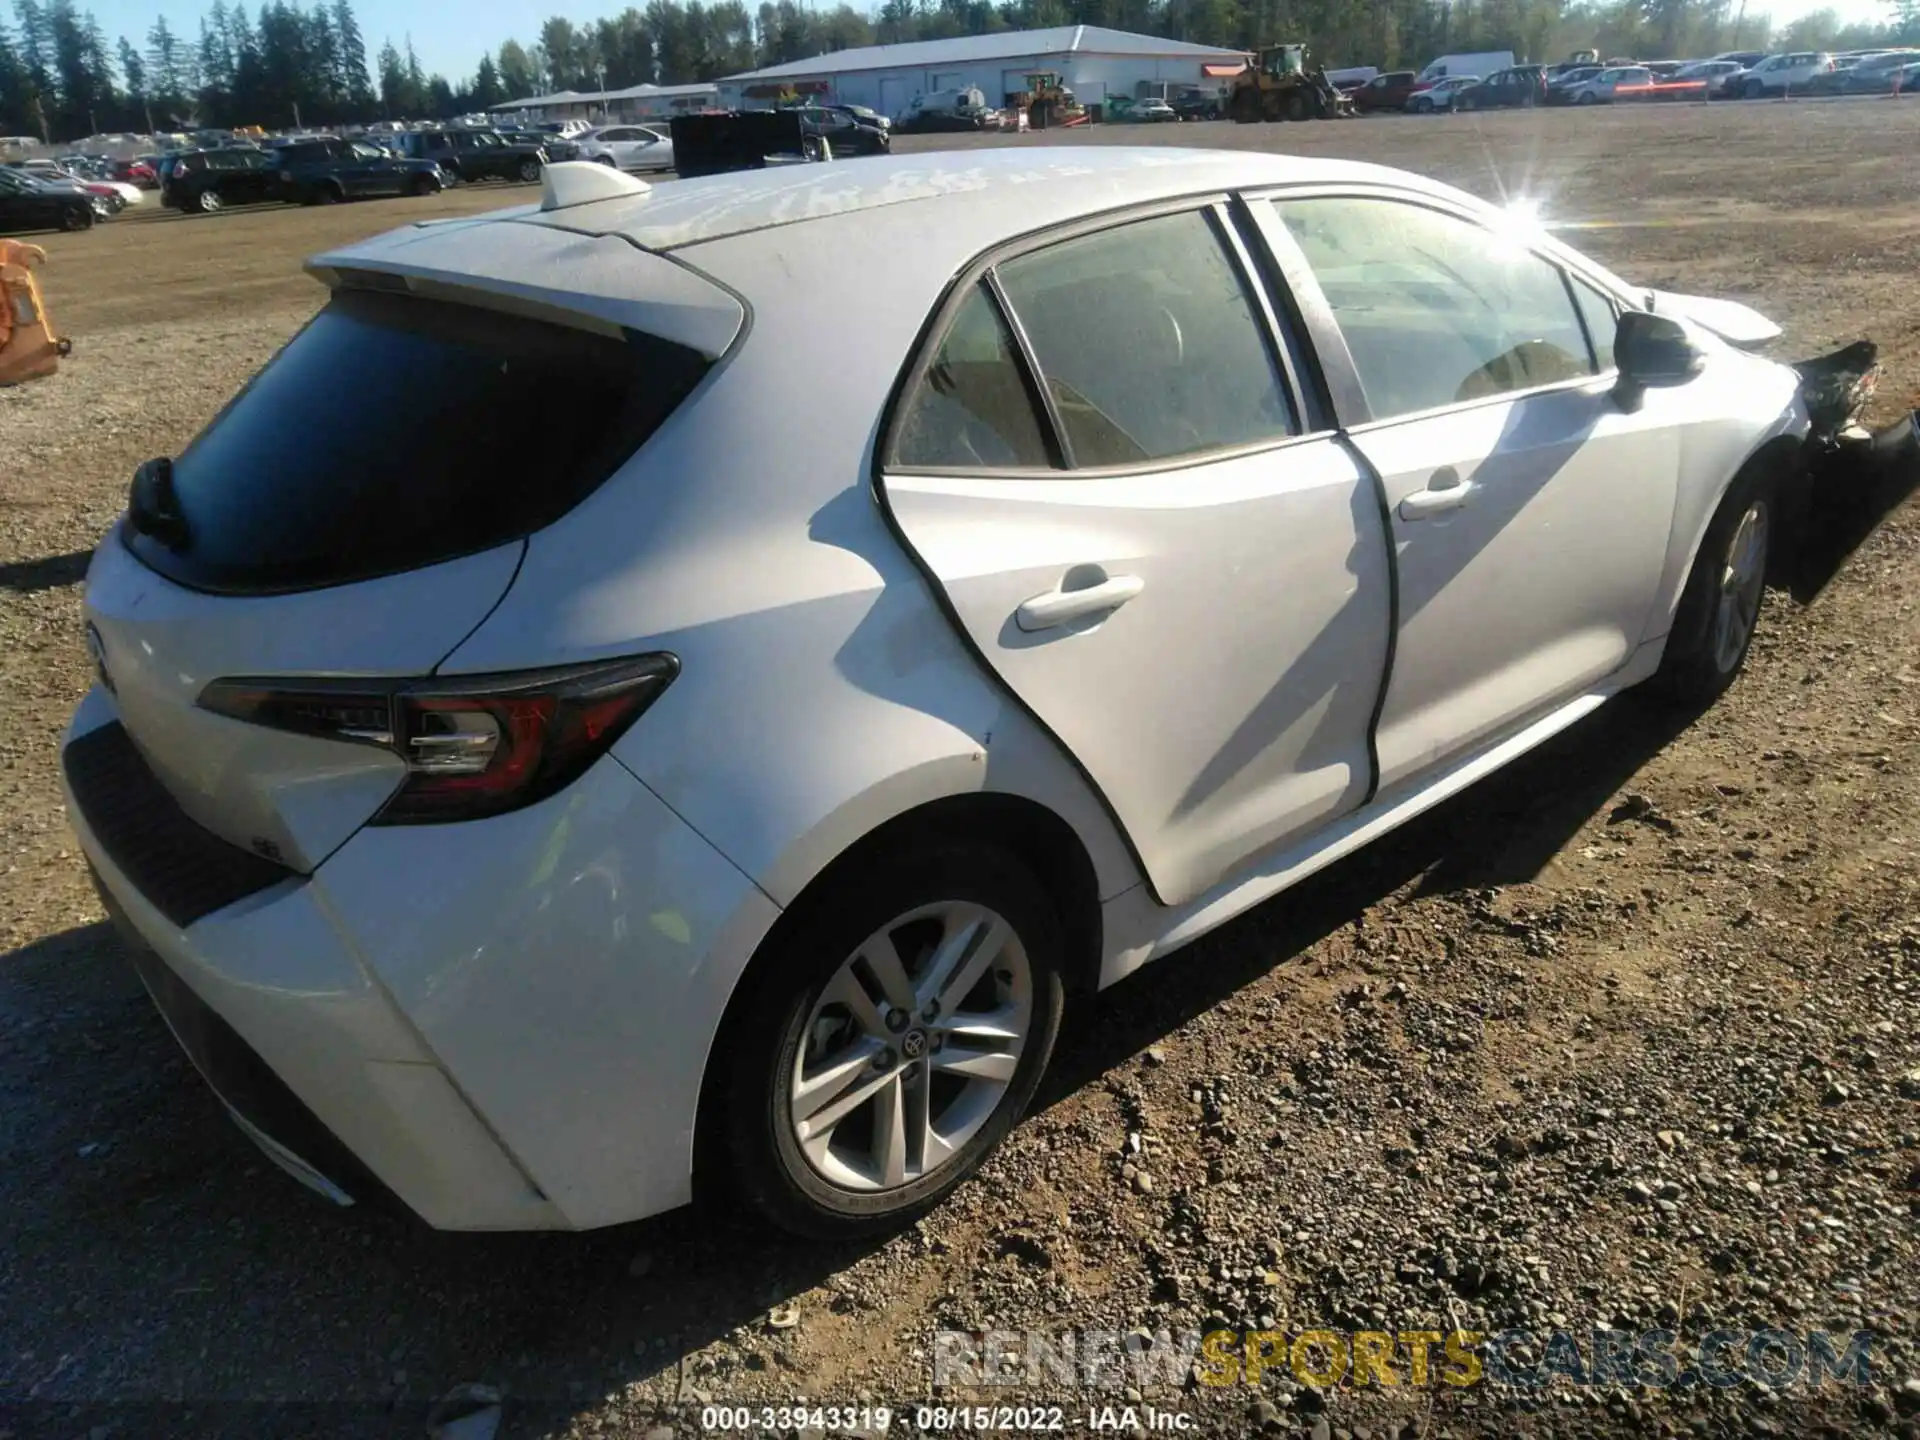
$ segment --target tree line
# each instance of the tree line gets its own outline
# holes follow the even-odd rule
[[[93,15],[69,0],[12,0],[12,24],[0,13],[0,133],[69,141],[89,134],[258,125],[276,127],[449,117],[536,94],[700,81],[858,46],[1074,24],[1097,25],[1243,50],[1282,40],[1307,42],[1322,63],[1411,66],[1444,51],[1503,50],[1545,61],[1588,46],[1607,54],[1669,59],[1735,48],[1847,48],[1920,40],[1920,0],[1893,0],[1886,23],[1842,25],[1834,10],[1816,11],[1775,32],[1756,0],[1750,16],[1746,0],[999,0],[885,0],[869,14],[842,3],[828,10],[766,0],[751,12],[741,0],[659,0],[582,24],[555,15],[528,44],[509,38],[459,79],[424,72],[409,38],[385,39],[372,60],[350,0],[318,0],[309,10],[287,0],[265,0],[251,16],[244,3],[215,0],[191,32],[177,32],[163,15],[144,36],[107,38]]]

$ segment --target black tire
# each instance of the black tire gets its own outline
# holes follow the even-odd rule
[[[1751,100],[1764,99],[1766,92],[1766,88],[1763,81],[1751,80],[1744,85],[1742,93],[1746,99]]]
[[[1409,108],[1410,112],[1416,114],[1432,114],[1435,108],[1432,101],[1423,97],[1410,103]]]
[[[1762,462],[1753,463],[1734,480],[1709,523],[1681,597],[1662,661],[1648,688],[1679,707],[1704,710],[1731,686],[1743,667],[1764,606],[1766,573],[1772,559],[1772,544],[1780,529],[1781,465]],[[1763,530],[1758,560],[1760,581],[1753,594],[1744,634],[1735,645],[1723,644],[1722,603],[1727,575],[1751,513],[1758,513]]]
[[[422,175],[417,177],[410,183],[408,193],[415,197],[425,197],[438,193],[442,186],[429,175]]]
[[[540,162],[531,156],[522,160],[519,164],[517,173],[520,180],[525,183],[534,183],[540,180],[542,167]]]
[[[616,160],[609,154],[596,157],[597,162],[610,168],[616,167]]]
[[[195,194],[192,201],[192,209],[199,214],[216,214],[223,208],[224,200],[217,190],[209,188]]]
[[[1061,925],[1045,891],[1025,867],[1001,849],[965,842],[872,855],[804,899],[781,934],[759,955],[737,990],[741,1007],[728,1015],[704,1089],[711,1095],[712,1154],[724,1173],[712,1176],[777,1226],[799,1236],[837,1241],[898,1230],[935,1206],[974,1172],[1017,1122],[1038,1085],[1058,1032],[1064,993]],[[936,1171],[891,1191],[862,1191],[838,1187],[811,1167],[793,1133],[789,1087],[815,1005],[824,989],[858,947],[892,920],[920,906],[947,902],[982,904],[1008,920],[1027,958],[1032,994],[1031,1025],[1012,1078],[991,1117]]]
[[[1289,122],[1303,122],[1309,118],[1310,108],[1306,95],[1296,88],[1287,95],[1284,110],[1284,119]]]
[[[1258,98],[1252,91],[1243,90],[1236,95],[1232,108],[1232,117],[1235,123],[1247,124],[1257,122],[1260,117],[1260,108]]]
[[[1575,103],[1580,106],[1591,105],[1597,103],[1597,99],[1593,92],[1589,91],[1583,91],[1577,98]]]
[[[95,223],[95,215],[90,205],[65,206],[60,210],[59,227],[64,232],[76,232],[91,229]]]

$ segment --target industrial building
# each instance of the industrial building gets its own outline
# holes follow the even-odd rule
[[[532,123],[576,119],[600,123],[669,119],[674,114],[697,111],[717,105],[717,87],[711,83],[665,86],[646,84],[623,89],[591,92],[566,91],[507,102],[491,107],[489,113],[503,121],[512,119]]]
[[[813,98],[867,106],[890,118],[900,116],[914,95],[970,87],[978,88],[996,108],[1026,88],[1029,73],[1056,72],[1083,105],[1094,106],[1112,99],[1175,93],[1189,87],[1216,89],[1245,62],[1242,52],[1092,26],[1077,25],[849,49],[724,78],[718,81],[722,103],[732,107],[765,105],[789,98]]]

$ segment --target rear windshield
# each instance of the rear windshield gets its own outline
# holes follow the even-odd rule
[[[150,568],[197,589],[256,592],[316,588],[427,565],[522,537],[557,520],[607,478],[682,401],[706,369],[705,359],[681,346],[632,332],[619,339],[486,310],[396,294],[342,289],[172,464],[173,498],[186,532],[171,548],[126,526],[127,543]]]

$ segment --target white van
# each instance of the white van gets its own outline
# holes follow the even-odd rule
[[[1512,67],[1516,63],[1512,51],[1478,52],[1443,55],[1430,62],[1416,77],[1416,88],[1428,86],[1442,79],[1464,77],[1483,78],[1498,70]]]
[[[975,86],[922,93],[912,98],[900,119],[909,122],[924,115],[968,115],[982,113],[986,107],[985,93]]]

